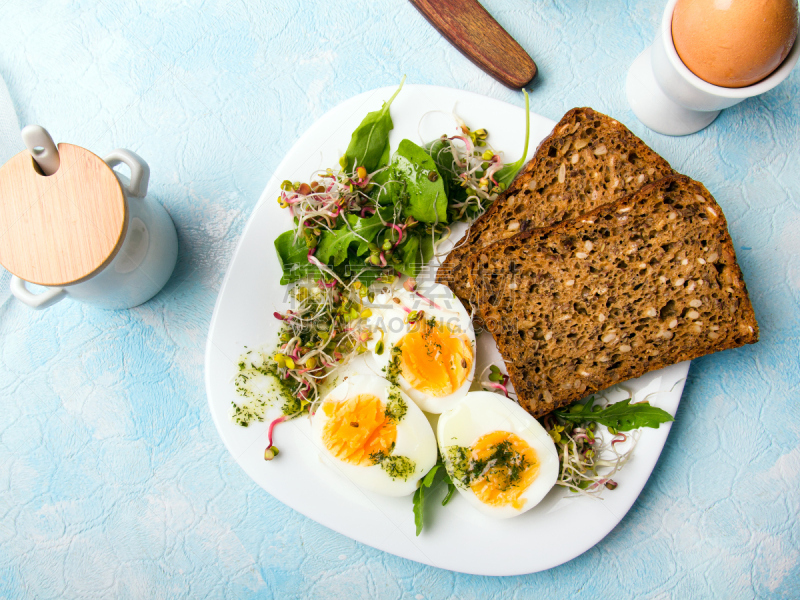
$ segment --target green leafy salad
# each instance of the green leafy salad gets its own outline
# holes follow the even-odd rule
[[[443,136],[424,147],[404,138],[392,154],[388,135],[393,128],[390,107],[403,84],[379,111],[369,113],[353,133],[345,154],[340,158],[340,168],[317,172],[310,182],[283,181],[278,203],[291,212],[295,225],[276,239],[275,246],[283,271],[282,284],[290,284],[306,276],[322,277],[346,286],[355,280],[367,286],[377,279],[387,279],[399,274],[416,277],[433,256],[437,244],[449,234],[451,223],[469,221],[480,215],[509,184],[524,162],[527,144],[519,161],[505,165],[500,155],[487,145],[488,133],[482,129],[472,130],[459,120],[460,136]]]

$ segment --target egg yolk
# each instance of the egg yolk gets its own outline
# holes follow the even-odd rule
[[[496,431],[481,436],[471,448],[472,464],[481,469],[481,473],[475,473],[470,488],[478,499],[485,504],[493,506],[512,506],[518,510],[522,509],[527,499],[520,497],[535,479],[539,470],[539,463],[536,451],[517,435],[504,431]]]
[[[473,360],[473,351],[470,343],[466,336],[457,334],[446,324],[420,321],[415,328],[404,336],[395,346],[400,350],[400,372],[412,388],[434,397],[443,397],[451,394],[461,387],[469,374]]]
[[[396,426],[385,414],[385,407],[379,398],[371,394],[361,394],[342,402],[325,402],[321,408],[328,419],[323,428],[322,441],[331,454],[342,461],[361,466],[369,466],[378,463],[390,453],[395,443],[397,435]]]

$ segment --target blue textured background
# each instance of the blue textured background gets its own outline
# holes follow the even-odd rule
[[[627,67],[654,35],[664,0],[542,2],[485,0],[484,5],[535,58],[541,73],[531,92],[532,110],[555,120],[573,106],[590,105],[625,122],[679,170],[705,183],[724,208],[761,328],[759,344],[695,361],[675,423],[657,468],[634,508],[607,538],[583,556],[548,572],[516,578],[473,577],[442,571],[379,552],[331,532],[273,500],[240,470],[219,440],[207,408],[203,382],[203,350],[211,312],[226,267],[247,217],[277,163],[299,135],[325,111],[358,92],[407,81],[461,88],[522,105],[522,95],[497,84],[446,43],[407,2],[385,0],[275,1],[0,1],[0,67],[23,124],[41,123],[59,140],[81,145],[101,154],[119,146],[135,150],[152,165],[151,194],[166,206],[178,228],[181,255],[173,278],[154,300],[130,311],[103,312],[69,302],[35,313],[11,299],[0,308],[0,597],[240,597],[521,598],[568,593],[685,598],[694,595],[732,598],[800,596],[800,252],[800,153],[800,68],[775,90],[725,111],[709,129],[685,138],[667,138],[647,131],[632,115],[623,93]]]

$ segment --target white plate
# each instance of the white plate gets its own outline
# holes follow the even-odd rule
[[[602,500],[573,496],[557,486],[540,505],[517,518],[498,521],[483,516],[456,495],[447,507],[440,507],[443,488],[428,495],[424,532],[416,538],[411,497],[391,498],[363,492],[321,464],[312,441],[308,419],[298,419],[275,428],[275,442],[282,454],[270,463],[263,459],[268,424],[259,422],[245,429],[230,421],[231,401],[240,401],[231,382],[243,347],[256,347],[274,341],[279,324],[272,312],[285,310],[286,289],[278,284],[281,272],[273,246],[274,238],[292,226],[288,213],[280,209],[276,201],[281,180],[307,180],[314,170],[338,164],[353,131],[368,111],[376,110],[395,90],[388,87],[357,95],[328,112],[299,139],[272,176],[246,227],[224,281],[212,317],[206,352],[206,384],[211,414],[225,445],[247,474],[274,497],[308,517],[340,533],[386,552],[449,570],[486,575],[510,575],[530,573],[554,567],[583,553],[607,535],[631,508],[655,465],[671,427],[644,430],[633,458],[617,476],[618,489],[605,491]],[[464,91],[428,86],[406,85],[390,107],[395,126],[390,138],[394,149],[404,136],[418,143],[440,135],[446,116],[432,111],[456,112],[469,126],[487,128],[493,147],[504,150],[508,161],[517,159],[524,143],[524,109]],[[657,371],[625,385],[638,401],[654,391],[664,391],[650,401],[675,415],[689,362]],[[555,123],[532,113],[530,156]],[[490,336],[479,339],[479,366],[500,360]],[[628,397],[620,391],[615,399]]]

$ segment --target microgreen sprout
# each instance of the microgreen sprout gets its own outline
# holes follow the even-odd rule
[[[339,281],[320,278],[294,287],[290,293],[294,301],[294,308],[275,316],[282,322],[279,338],[279,345],[273,357],[276,369],[276,375],[286,383],[287,391],[300,402],[300,409],[305,412],[310,406],[312,413],[321,399],[319,395],[320,385],[338,368],[354,356],[366,351],[371,334],[365,323],[372,314],[371,310],[362,303],[372,297],[372,292],[360,293],[366,288],[357,281],[342,285]]]
[[[281,207],[288,208],[296,220],[295,235],[296,239],[304,238],[309,249],[315,248],[323,231],[331,231],[341,224],[343,214],[355,214],[365,218],[375,213],[379,207],[370,192],[374,186],[371,183],[372,178],[383,169],[367,174],[365,167],[358,167],[354,174],[330,169],[316,174],[310,183],[294,183],[287,181],[283,182],[278,202]]]
[[[509,390],[509,376],[501,372],[497,366],[492,364],[488,366],[483,370],[478,379],[483,389],[489,391],[495,391],[503,393],[505,397],[516,401],[516,395]]]
[[[560,461],[559,476],[556,484],[583,495],[597,496],[605,489],[615,489],[617,485],[613,478],[627,462],[632,455],[639,438],[639,429],[627,434],[602,433],[598,428],[598,424],[591,420],[595,409],[601,409],[590,400],[586,405],[577,403],[570,407],[584,407],[586,421],[579,424],[563,420],[551,413],[542,420],[543,425],[550,435],[556,445]],[[623,450],[617,445],[630,440],[631,443]]]
[[[473,220],[482,214],[505,188],[506,184],[496,180],[495,175],[504,166],[501,155],[493,150],[487,143],[488,134],[484,129],[472,130],[460,119],[456,116],[461,134],[452,136],[443,136],[429,148],[437,165],[450,165],[442,175],[448,177],[451,186],[463,188],[463,192],[457,200],[451,202],[448,207],[452,221]]]

